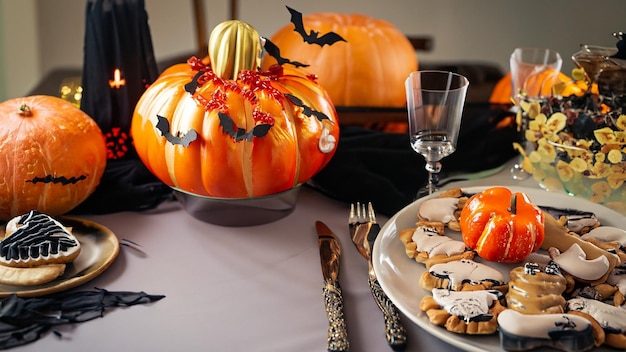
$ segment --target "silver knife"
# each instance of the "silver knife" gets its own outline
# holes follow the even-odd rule
[[[323,291],[325,307],[329,323],[327,342],[327,350],[333,352],[338,352],[349,351],[349,344],[343,309],[343,298],[338,279],[339,273],[339,262],[341,251],[339,243],[336,236],[325,224],[320,221],[316,221],[316,228],[318,235],[318,242],[319,246],[322,271],[325,283]]]

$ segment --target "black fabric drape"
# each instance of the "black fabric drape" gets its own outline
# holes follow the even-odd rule
[[[346,202],[372,202],[377,212],[390,216],[412,202],[418,190],[427,180],[424,158],[410,148],[408,133],[388,133],[356,127],[345,127],[341,129],[338,147],[335,155],[328,165],[312,179],[311,185],[335,199]],[[458,171],[473,172],[498,167],[516,155],[511,143],[518,138],[513,118],[506,106],[491,106],[487,104],[468,104],[464,111],[456,152],[440,161],[443,166],[442,173]]]

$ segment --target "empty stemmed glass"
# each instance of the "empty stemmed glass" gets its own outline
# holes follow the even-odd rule
[[[453,153],[456,149],[456,145],[460,128],[463,109],[469,81],[463,76],[455,73],[444,71],[416,71],[411,73],[405,82],[405,86],[407,98],[408,120],[410,143],[413,149],[424,157],[426,162],[425,168],[428,173],[428,183],[418,191],[417,198],[437,191],[437,175],[441,169],[441,159]]]

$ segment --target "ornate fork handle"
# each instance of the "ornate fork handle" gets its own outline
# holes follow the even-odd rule
[[[371,292],[378,306],[384,315],[385,325],[385,330],[387,341],[394,351],[400,351],[405,349],[407,344],[407,333],[401,322],[399,312],[396,306],[391,301],[382,289],[377,279],[370,277],[368,281]]]
[[[342,352],[349,351],[349,343],[347,335],[347,330],[344,318],[342,292],[338,282],[326,281],[323,291],[325,306],[329,323],[327,347],[329,352]]]

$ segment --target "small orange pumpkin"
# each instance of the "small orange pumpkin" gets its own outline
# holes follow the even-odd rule
[[[461,211],[459,222],[464,243],[470,248],[476,251],[479,256],[488,261],[512,263],[518,263],[540,248],[545,236],[543,212],[539,207],[532,203],[524,193],[512,191],[505,187],[492,187],[470,197]]]
[[[32,210],[36,210],[55,216],[68,212],[85,200],[96,188],[104,172],[106,164],[106,151],[104,138],[100,129],[92,118],[70,103],[57,97],[40,95],[10,99],[0,104],[0,154],[2,158],[0,165],[0,220],[7,220]]]
[[[196,195],[232,199],[265,196],[288,190],[305,182],[326,165],[334,154],[339,133],[336,111],[325,90],[310,77],[301,71],[276,65],[267,71],[259,71],[261,46],[258,34],[249,24],[239,21],[226,21],[215,27],[209,40],[209,62],[193,58],[186,64],[178,64],[167,69],[143,94],[136,106],[131,125],[131,131],[139,157],[149,170],[166,184],[178,190]]]
[[[304,30],[322,33],[335,32],[346,40],[329,45],[320,46],[305,43],[301,35],[294,31],[294,25],[290,24],[279,29],[269,40],[279,47],[282,57],[308,65],[303,69],[318,76],[319,83],[327,90],[335,106],[358,107],[401,107],[406,105],[406,94],[404,88],[404,82],[409,73],[418,69],[418,59],[415,50],[405,35],[389,22],[359,14],[316,13],[303,16]],[[262,67],[267,70],[276,60],[266,54]]]

